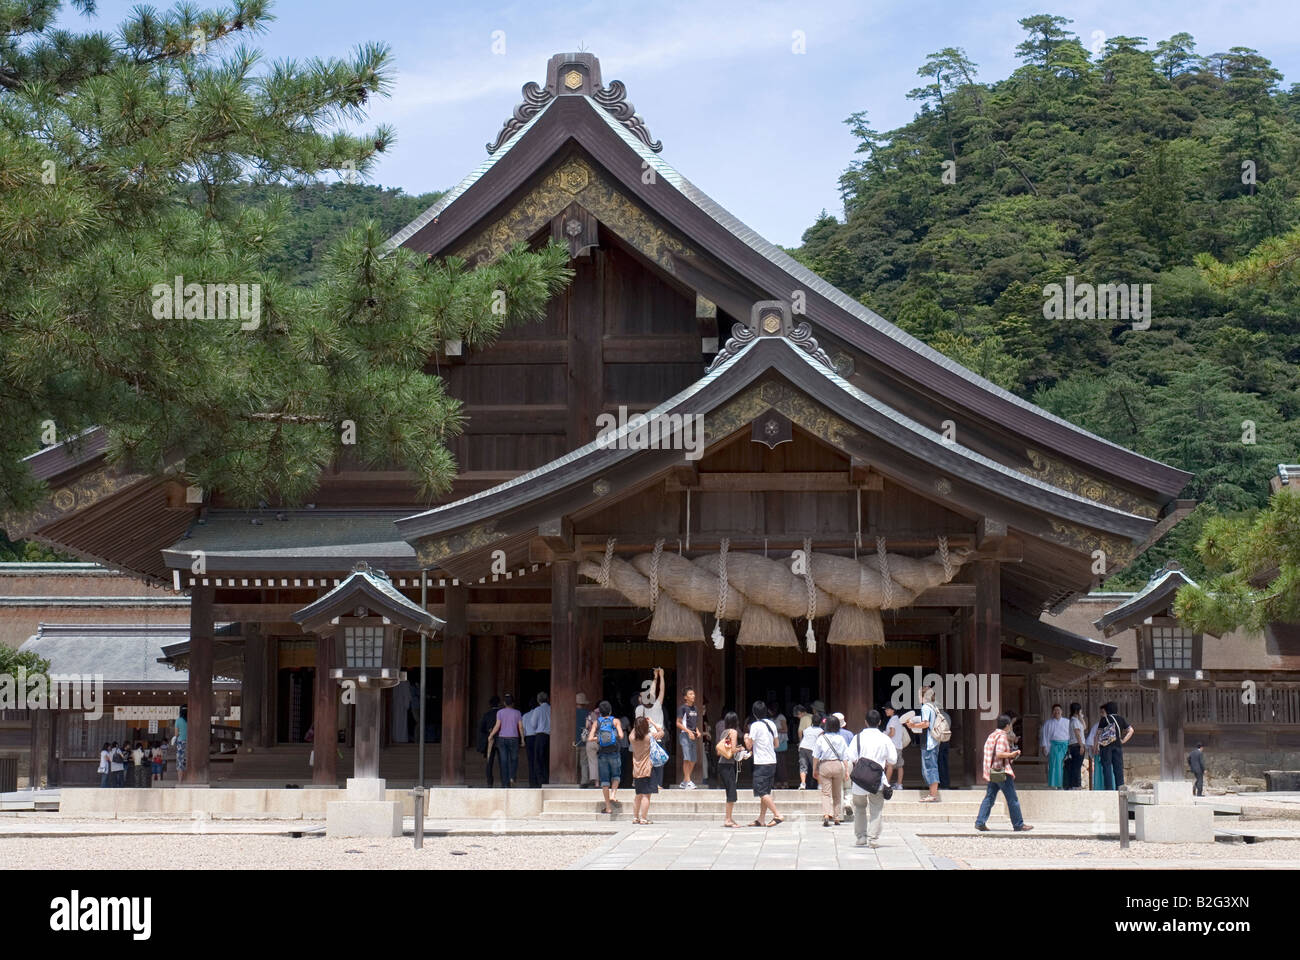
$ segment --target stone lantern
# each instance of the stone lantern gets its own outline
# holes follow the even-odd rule
[[[1185,692],[1189,687],[1205,686],[1202,668],[1203,636],[1187,628],[1173,614],[1173,603],[1179,588],[1194,583],[1176,562],[1170,561],[1153,575],[1145,588],[1095,622],[1108,638],[1125,629],[1134,629],[1138,660],[1135,679],[1140,687],[1156,690],[1160,779],[1155,785],[1155,806],[1138,805],[1136,812],[1137,839],[1161,842],[1214,841],[1212,808],[1193,805],[1192,786],[1185,776],[1184,726]]]
[[[305,631],[334,637],[336,667],[330,670],[329,678],[353,689],[356,707],[354,776],[347,781],[347,800],[327,803],[327,834],[341,836],[400,836],[402,832],[401,804],[386,800],[386,782],[379,777],[382,689],[394,686],[405,678],[400,666],[403,631],[433,635],[444,623],[401,594],[382,571],[373,570],[361,561],[344,581],[313,603],[295,612],[291,617]]]

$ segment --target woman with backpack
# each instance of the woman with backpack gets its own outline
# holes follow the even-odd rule
[[[598,775],[604,798],[604,814],[613,814],[612,804],[619,802],[616,797],[621,775],[621,762],[619,743],[623,736],[621,725],[617,719],[612,716],[612,706],[608,700],[602,700],[599,705],[597,719],[593,725],[589,740],[595,742],[597,749]]]
[[[725,791],[725,812],[724,827],[731,828],[740,827],[733,819],[734,806],[737,801],[737,783],[738,765],[744,754],[741,742],[740,723],[738,716],[734,711],[728,711],[723,719],[723,727],[716,746],[718,778]]]
[[[820,786],[823,814],[823,827],[841,824],[840,814],[843,808],[843,788],[847,773],[845,763],[849,749],[840,733],[840,724],[837,718],[831,714],[822,721],[823,731],[813,744],[813,773]]]
[[[648,824],[652,822],[647,818],[651,795],[656,791],[654,774],[656,769],[651,758],[652,742],[661,740],[665,731],[644,714],[636,718],[628,742],[630,748],[634,789],[634,824]]]

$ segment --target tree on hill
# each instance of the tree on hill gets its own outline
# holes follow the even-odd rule
[[[1300,462],[1300,329],[1293,320],[1300,311],[1300,180],[1292,171],[1300,149],[1300,84],[1282,92],[1279,73],[1260,52],[1239,46],[1203,58],[1187,32],[1153,43],[1139,37],[1113,37],[1091,56],[1062,17],[1045,14],[1022,19],[1021,65],[1007,78],[986,82],[964,50],[950,46],[928,56],[920,67],[916,117],[896,130],[874,130],[861,110],[847,120],[860,144],[841,179],[844,217],[820,216],[804,236],[799,259],[900,326],[998,384],[1104,437],[1196,474],[1185,494],[1203,505],[1110,587],[1133,586],[1172,554],[1193,572],[1206,569],[1193,544],[1210,519],[1264,507],[1268,478],[1279,462]],[[1045,288],[1070,276],[1078,283],[1151,284],[1150,326],[1134,326],[1135,318],[1050,316],[1044,312]]]

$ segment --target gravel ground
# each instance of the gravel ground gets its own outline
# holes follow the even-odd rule
[[[0,838],[0,869],[81,869],[108,866],[117,869],[445,869],[564,868],[609,838],[591,835],[426,837],[423,850],[414,851],[412,838],[358,839],[331,839],[323,837],[153,835],[131,837],[127,843],[115,839],[110,863],[105,861],[103,837],[53,838]]]
[[[1090,859],[1113,861],[1196,860],[1204,861],[1233,860],[1291,862],[1300,869],[1300,840],[1273,840],[1255,843],[1169,844],[1131,843],[1127,850],[1120,849],[1118,840],[1005,838],[987,837],[923,837],[922,841],[932,854],[958,860],[980,861],[982,867],[992,858],[1022,865],[1027,861],[1076,861],[1084,868]]]

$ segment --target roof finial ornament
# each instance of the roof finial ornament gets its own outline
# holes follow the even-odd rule
[[[812,335],[811,325],[805,321],[795,324],[792,319],[791,305],[781,299],[755,302],[751,309],[751,317],[747,324],[737,323],[733,325],[732,335],[707,370],[712,372],[755,340],[767,337],[782,337],[809,354],[833,372],[834,364]]]
[[[599,61],[593,54],[580,50],[575,52],[555,54],[548,62],[545,87],[531,81],[522,87],[523,101],[504,124],[495,141],[487,145],[488,154],[493,154],[553,100],[561,96],[576,95],[587,96],[628,129],[654,152],[662,150],[662,142],[652,140],[643,119],[636,114],[633,105],[626,101],[626,89],[622,81],[612,81],[607,88],[602,83]]]

